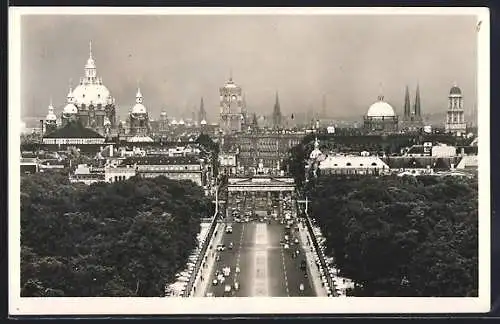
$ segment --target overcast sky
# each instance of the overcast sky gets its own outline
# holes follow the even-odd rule
[[[476,18],[472,16],[84,16],[66,16],[23,16],[22,21],[22,116],[44,116],[51,96],[58,114],[64,105],[70,81],[75,86],[84,72],[84,65],[88,57],[88,44],[91,39],[98,75],[116,99],[120,117],[124,117],[135,102],[136,86],[140,85],[145,104],[155,119],[164,108],[169,116],[190,117],[193,110],[198,110],[200,99],[203,95],[209,120],[213,122],[218,112],[218,90],[228,78],[231,70],[235,81],[242,86],[246,95],[248,110],[261,114],[272,112],[276,91],[279,91],[282,113],[287,114],[303,112],[309,109],[321,110],[322,94],[326,95],[328,114],[335,117],[362,116],[382,91],[385,98],[401,115],[405,86],[409,85],[412,103],[417,81],[420,85],[423,114],[446,111],[448,91],[455,81],[462,89],[466,108],[471,110],[476,101]]]

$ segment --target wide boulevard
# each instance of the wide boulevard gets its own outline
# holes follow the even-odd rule
[[[229,206],[226,221],[232,228],[232,232],[226,231],[216,251],[216,261],[209,278],[210,282],[204,296],[223,297],[267,297],[315,296],[307,269],[301,266],[305,260],[304,251],[300,243],[294,210],[295,206],[290,197],[280,201],[245,193],[233,198]],[[225,276],[222,270],[228,266],[230,270],[229,275]],[[224,277],[223,282],[219,279]]]

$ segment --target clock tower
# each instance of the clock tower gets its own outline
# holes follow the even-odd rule
[[[244,117],[243,114],[243,104],[242,91],[241,87],[234,82],[231,75],[229,79],[224,86],[219,89],[220,97],[220,129],[226,134],[236,133],[241,131]]]

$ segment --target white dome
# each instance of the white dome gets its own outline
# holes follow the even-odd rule
[[[73,104],[70,103],[66,105],[63,110],[63,114],[67,115],[76,114],[78,113],[77,107]]]
[[[102,84],[80,84],[74,89],[72,94],[75,102],[77,106],[81,106],[84,103],[87,107],[91,104],[96,105],[100,104],[104,106],[112,103],[112,99],[109,90]]]
[[[383,101],[377,101],[370,106],[367,113],[367,117],[394,117],[395,115],[394,110],[391,105]]]
[[[57,120],[57,119],[56,115],[52,112],[49,112],[46,117],[46,120],[49,121],[53,121]]]
[[[200,123],[200,125],[206,125],[207,124],[206,120],[203,119]]]
[[[134,114],[146,114],[147,112],[147,111],[144,105],[140,103],[136,103],[132,109],[131,113]]]
[[[179,122],[179,125],[184,125],[185,123],[183,119],[182,118]]]
[[[170,123],[173,125],[177,125],[178,123],[175,119]]]

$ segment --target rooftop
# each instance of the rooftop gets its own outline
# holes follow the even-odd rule
[[[74,123],[69,123],[63,127],[45,135],[44,138],[105,138],[93,130],[84,127],[81,123],[77,122],[72,122]]]

